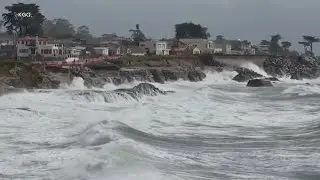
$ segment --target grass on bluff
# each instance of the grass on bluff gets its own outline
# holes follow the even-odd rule
[[[26,63],[26,62],[10,60],[1,60],[0,63],[0,75],[7,75],[9,74],[9,70],[15,67],[19,67],[28,69],[31,68],[30,64]]]

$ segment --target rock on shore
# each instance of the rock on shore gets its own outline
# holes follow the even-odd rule
[[[21,63],[11,62],[7,62],[9,63],[2,63],[0,81],[0,87],[7,89],[7,87],[22,88],[58,88],[60,83],[60,81],[53,78],[49,72],[41,68]]]
[[[301,80],[302,79],[311,79],[320,77],[320,60],[314,57],[300,56],[298,57],[270,57],[266,59],[263,66],[264,70],[269,74],[273,76],[290,76],[292,80],[293,79]]]
[[[231,80],[234,80],[240,82],[245,82],[255,78],[263,77],[262,75],[255,72],[249,69],[243,68],[238,68],[235,70],[239,73]]]
[[[117,85],[127,82],[131,82],[135,80],[139,81],[148,82],[153,82],[162,83],[162,84],[166,81],[175,81],[179,79],[187,80],[195,82],[203,80],[206,76],[200,69],[183,69],[166,67],[156,68],[149,68],[143,67],[145,68],[122,68],[118,71],[93,71],[89,72],[83,71],[73,71],[72,73],[74,76],[83,78],[86,86],[90,87],[94,86],[98,87],[102,87],[106,83],[111,82]]]
[[[271,82],[267,80],[263,79],[251,79],[253,80],[249,80],[247,84],[248,87],[271,87],[273,86]]]

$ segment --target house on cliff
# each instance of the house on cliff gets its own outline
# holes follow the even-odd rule
[[[212,54],[214,51],[214,42],[212,40],[202,39],[180,39],[178,40],[184,44],[186,49],[190,49],[193,55],[194,54],[208,54],[206,53]]]
[[[162,39],[164,40],[160,40],[156,42],[156,55],[169,55],[171,54],[171,50],[173,42],[172,40],[166,40]]]

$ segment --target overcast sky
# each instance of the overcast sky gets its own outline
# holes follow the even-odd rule
[[[28,3],[33,2],[39,5],[44,15],[49,19],[60,17],[69,19],[71,23],[76,26],[83,25],[88,25],[94,35],[99,35],[103,33],[116,33],[120,35],[129,35],[128,29],[135,27],[135,24],[139,24],[143,32],[149,37],[157,38],[174,36],[174,24],[189,21],[208,27],[210,34],[214,37],[220,33],[229,39],[247,39],[256,43],[263,39],[269,39],[272,34],[278,33],[282,35],[284,39],[292,42],[295,48],[299,47],[296,42],[301,40],[301,35],[305,34],[317,36],[320,36],[320,23],[319,19],[320,11],[320,0],[195,0],[163,0],[159,1],[151,0],[0,0],[0,13],[4,12],[4,7],[15,2],[21,2]],[[315,49],[320,53],[320,42],[319,45],[315,45]]]

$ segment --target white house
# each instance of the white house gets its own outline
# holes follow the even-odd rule
[[[231,54],[231,44],[224,42],[222,43],[215,43],[214,52],[214,54]]]
[[[38,50],[39,53],[44,57],[64,57],[65,55],[65,53],[63,45],[59,44],[47,44],[43,45],[39,45]]]
[[[197,47],[196,46],[193,50],[193,54],[201,54],[201,50]]]
[[[17,57],[20,58],[26,58],[37,53],[44,57],[60,58],[64,58],[69,57],[67,56],[71,54],[71,51],[66,49],[62,44],[60,44],[54,43],[50,44],[48,38],[26,36],[26,37],[19,38],[17,41]]]
[[[110,53],[110,49],[107,47],[96,47],[94,48],[93,48],[96,53],[96,54],[104,56],[109,56],[110,55],[109,51]]]
[[[165,41],[159,41],[157,42],[156,43],[156,55],[169,55],[170,53],[171,47],[169,47],[169,43]]]

